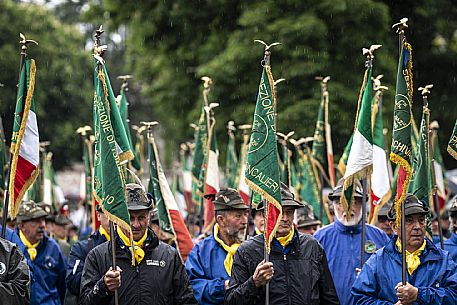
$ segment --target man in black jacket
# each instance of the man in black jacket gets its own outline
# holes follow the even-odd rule
[[[192,292],[190,284],[177,250],[159,240],[152,230],[148,228],[150,214],[149,210],[153,207],[153,202],[140,185],[134,184],[127,184],[127,203],[130,215],[130,220],[134,244],[131,248],[128,232],[120,228],[116,229],[118,235],[114,241],[106,242],[93,249],[87,256],[85,263],[81,281],[80,305],[97,305],[114,304],[114,291],[118,290],[119,304],[123,305],[184,304],[197,304]],[[112,262],[111,242],[115,242],[115,250],[117,269],[113,271]],[[132,254],[132,250],[136,261],[132,265]]]
[[[293,222],[295,209],[304,206],[301,202],[294,200],[294,196],[283,183],[281,189],[281,196],[283,216],[274,239],[271,244],[271,250],[268,263],[263,262],[264,252],[264,234],[258,235],[242,244],[235,254],[232,269],[232,275],[227,289],[225,293],[225,304],[241,305],[246,304],[265,304],[265,285],[269,282],[270,304],[318,304],[327,305],[340,304],[336,293],[323,248],[319,244],[312,236],[300,233],[294,228]]]
[[[23,255],[18,246],[0,237],[0,302],[4,305],[21,305],[30,303],[30,274],[25,256]]]

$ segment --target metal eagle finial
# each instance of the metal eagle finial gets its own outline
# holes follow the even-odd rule
[[[27,46],[29,43],[33,43],[37,45],[39,44],[34,40],[28,39],[27,40],[24,34],[20,33],[19,34],[19,35],[21,39],[19,42],[22,46],[21,49],[21,54],[26,54]]]
[[[433,88],[433,84],[429,84],[424,87],[420,87],[417,89],[421,92],[422,96],[425,96],[430,93],[430,89]]]
[[[374,58],[374,52],[381,47],[382,47],[382,45],[376,44],[375,45],[371,45],[368,49],[366,48],[362,48],[362,53],[363,55],[367,55],[367,58],[370,60]]]
[[[407,21],[408,23],[408,18],[402,18],[399,22],[393,25],[392,28],[397,28],[395,32],[399,34],[404,31],[405,28],[408,28]]]
[[[383,75],[381,74],[372,79],[374,84],[373,89],[376,91],[381,91],[388,90],[388,87],[386,86],[381,85],[381,78],[383,78]]]
[[[86,125],[84,126],[79,127],[76,131],[76,133],[80,134],[82,136],[86,136],[89,130],[90,131],[93,129],[90,126]]]

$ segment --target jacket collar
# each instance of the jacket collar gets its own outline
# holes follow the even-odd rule
[[[421,261],[421,264],[430,261],[437,261],[441,259],[442,258],[441,251],[441,250],[436,247],[428,238],[425,238],[426,242],[426,246],[423,252],[420,257]],[[384,248],[386,252],[387,253],[397,261],[401,264],[401,254],[395,244],[396,241],[398,236],[394,234],[394,236]]]
[[[360,233],[362,228],[362,224],[359,222],[358,224],[351,226],[347,226],[343,224],[335,217],[334,219],[334,223],[335,229],[345,234],[356,234]]]
[[[457,244],[457,235],[454,229],[452,231],[451,237],[449,239],[455,244]]]
[[[152,229],[148,228],[148,235],[144,243],[144,248],[143,248],[145,251],[146,252],[148,248],[151,248],[152,249],[157,247],[159,243],[158,237],[157,237]],[[123,244],[122,240],[116,234],[116,239],[115,237],[117,247],[121,249],[127,249],[129,252],[128,247],[127,247]],[[109,248],[111,252],[111,247],[109,247]]]

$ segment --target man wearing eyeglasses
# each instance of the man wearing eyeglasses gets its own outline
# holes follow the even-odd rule
[[[349,216],[340,201],[342,191],[343,181],[340,181],[337,186],[327,197],[333,204],[335,215],[333,223],[318,230],[314,235],[323,247],[327,255],[328,263],[339,299],[342,305],[353,305],[353,298],[350,291],[361,267],[362,213],[362,203],[363,193],[361,185],[357,180],[354,186],[354,202],[349,210]],[[380,229],[372,225],[366,224],[364,257],[364,262],[378,249],[384,246],[389,240],[388,236]]]
[[[407,270],[406,275],[407,284],[402,285],[401,229],[395,223],[396,215],[395,207],[391,208],[388,215],[391,225],[396,236],[383,248],[377,251],[367,262],[353,285],[352,292],[356,304],[385,304],[406,305],[415,304],[446,305],[457,304],[457,273],[456,266],[448,253],[435,246],[430,240],[425,237],[426,231],[426,216],[429,212],[428,208],[412,194],[407,194],[405,201],[405,233]]]

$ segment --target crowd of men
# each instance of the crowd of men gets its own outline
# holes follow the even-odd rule
[[[267,292],[270,304],[390,304],[401,305],[424,304],[457,304],[457,199],[446,213],[449,226],[443,218],[443,231],[446,238],[443,251],[436,239],[436,229],[430,237],[427,231],[427,219],[438,220],[414,194],[407,194],[405,202],[405,236],[407,271],[407,283],[402,283],[401,231],[395,222],[397,210],[388,203],[379,210],[376,226],[367,224],[362,231],[362,204],[364,195],[359,184],[355,184],[354,201],[348,214],[340,202],[342,187],[341,183],[327,196],[334,214],[334,222],[322,227],[307,203],[296,200],[292,190],[281,184],[282,217],[270,247],[270,252],[266,261],[264,236],[265,222],[264,216],[265,202],[260,202],[251,212],[235,189],[225,189],[210,197],[214,204],[215,224],[209,235],[196,238],[196,244],[184,263],[172,243],[161,233],[153,201],[139,184],[127,184],[126,192],[127,204],[130,215],[130,229],[118,226],[111,233],[108,217],[97,207],[97,217],[101,226],[86,239],[78,241],[67,232],[76,230],[66,216],[51,217],[44,205],[30,201],[22,202],[15,224],[9,220],[5,239],[0,239],[0,304],[62,305],[96,305],[113,304],[116,297],[121,305],[152,304],[265,304]],[[361,248],[363,236],[365,240],[363,258]]]

